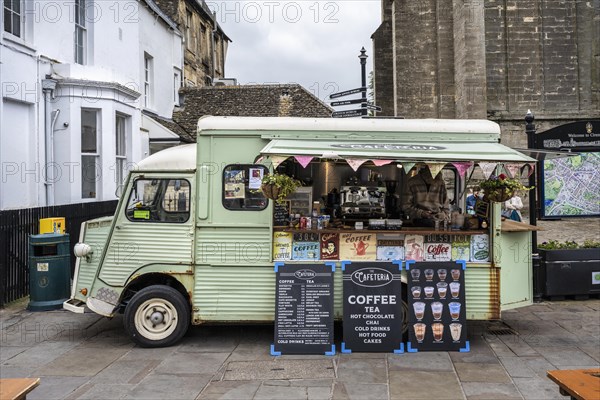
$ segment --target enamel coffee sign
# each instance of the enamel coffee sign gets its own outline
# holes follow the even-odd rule
[[[342,352],[387,352],[400,351],[402,347],[402,322],[403,318],[401,303],[401,273],[398,265],[391,263],[382,263],[354,262],[343,265],[344,318],[343,331],[344,341],[342,345]]]

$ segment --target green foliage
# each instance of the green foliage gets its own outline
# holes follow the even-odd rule
[[[301,182],[287,175],[274,173],[275,174],[268,174],[263,177],[261,189],[266,197],[273,199],[279,204],[282,204],[285,198],[290,194],[295,192],[297,188],[301,186]]]
[[[600,248],[600,241],[589,240],[585,240],[583,244],[581,245],[573,241],[569,241],[561,242],[555,240],[551,240],[538,245],[538,249],[551,250],[572,249],[585,248]]]
[[[534,187],[527,187],[523,185],[519,179],[509,178],[503,174],[496,176],[492,175],[489,179],[480,183],[480,187],[484,190],[486,198],[492,201],[502,202],[511,198],[516,190],[530,190]]]

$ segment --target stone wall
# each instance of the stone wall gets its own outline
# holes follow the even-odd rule
[[[382,1],[383,22],[373,36],[375,49],[375,97],[378,104],[388,108],[395,102],[394,115],[410,118],[488,118],[499,122],[503,127],[503,135],[511,136],[513,121],[520,123],[529,108],[533,111],[539,124],[549,127],[581,119],[598,118],[600,114],[600,0],[584,1],[542,0],[427,0],[416,2],[393,0],[391,10],[391,27],[389,27],[389,3]],[[389,99],[391,85],[394,89],[393,99]]]
[[[393,33],[392,16],[392,6],[393,4],[391,0],[382,0],[382,23],[372,36],[373,46],[374,94],[375,92],[374,100],[375,104],[381,107],[382,111],[377,113],[377,116],[394,116],[394,84],[389,81],[387,77],[393,77],[394,66],[393,51],[388,42]]]

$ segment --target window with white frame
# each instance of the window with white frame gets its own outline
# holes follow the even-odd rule
[[[4,14],[4,31],[18,37],[22,37],[22,13],[21,0],[4,0],[3,10]]]
[[[122,114],[116,114],[115,120],[116,124],[115,129],[116,139],[115,156],[116,154],[115,175],[115,181],[117,186],[123,184],[127,171],[127,160],[128,126],[129,117]]]
[[[87,38],[86,19],[86,7],[85,0],[75,0],[75,23],[74,46],[75,44],[74,55],[75,63],[83,65],[86,64],[86,42]]]
[[[179,69],[175,68],[174,71],[173,92],[173,96],[174,104],[177,105],[179,104],[179,90],[181,86],[181,73]]]
[[[153,89],[153,57],[146,53],[144,53],[144,106],[149,109],[152,105],[153,101],[152,93]]]
[[[97,197],[97,186],[99,183],[101,170],[98,144],[99,128],[98,130],[99,115],[99,111],[90,109],[81,109],[81,155],[82,199],[92,199]]]

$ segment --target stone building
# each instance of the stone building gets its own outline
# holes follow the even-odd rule
[[[200,118],[207,115],[218,116],[278,117],[330,117],[333,110],[310,92],[300,85],[296,84],[285,84],[283,85],[248,85],[192,87],[182,88],[180,92],[181,96],[181,106],[174,109],[172,120],[153,115],[154,120],[172,132],[172,138],[152,141],[150,147],[152,153],[178,144],[195,142],[197,125]]]
[[[538,132],[568,122],[600,117],[600,1],[528,0],[510,1],[488,0],[423,0],[418,2],[402,0],[382,0],[382,23],[372,36],[374,45],[375,103],[383,108],[379,116],[402,116],[408,118],[485,118],[497,121],[502,126],[502,141],[509,145],[525,147],[524,116],[529,108],[535,115]]]
[[[159,6],[177,25],[183,35],[184,43],[184,67],[182,79],[183,86],[211,86],[215,80],[224,78],[226,53],[230,40],[216,21],[215,17],[204,0],[154,0]]]

